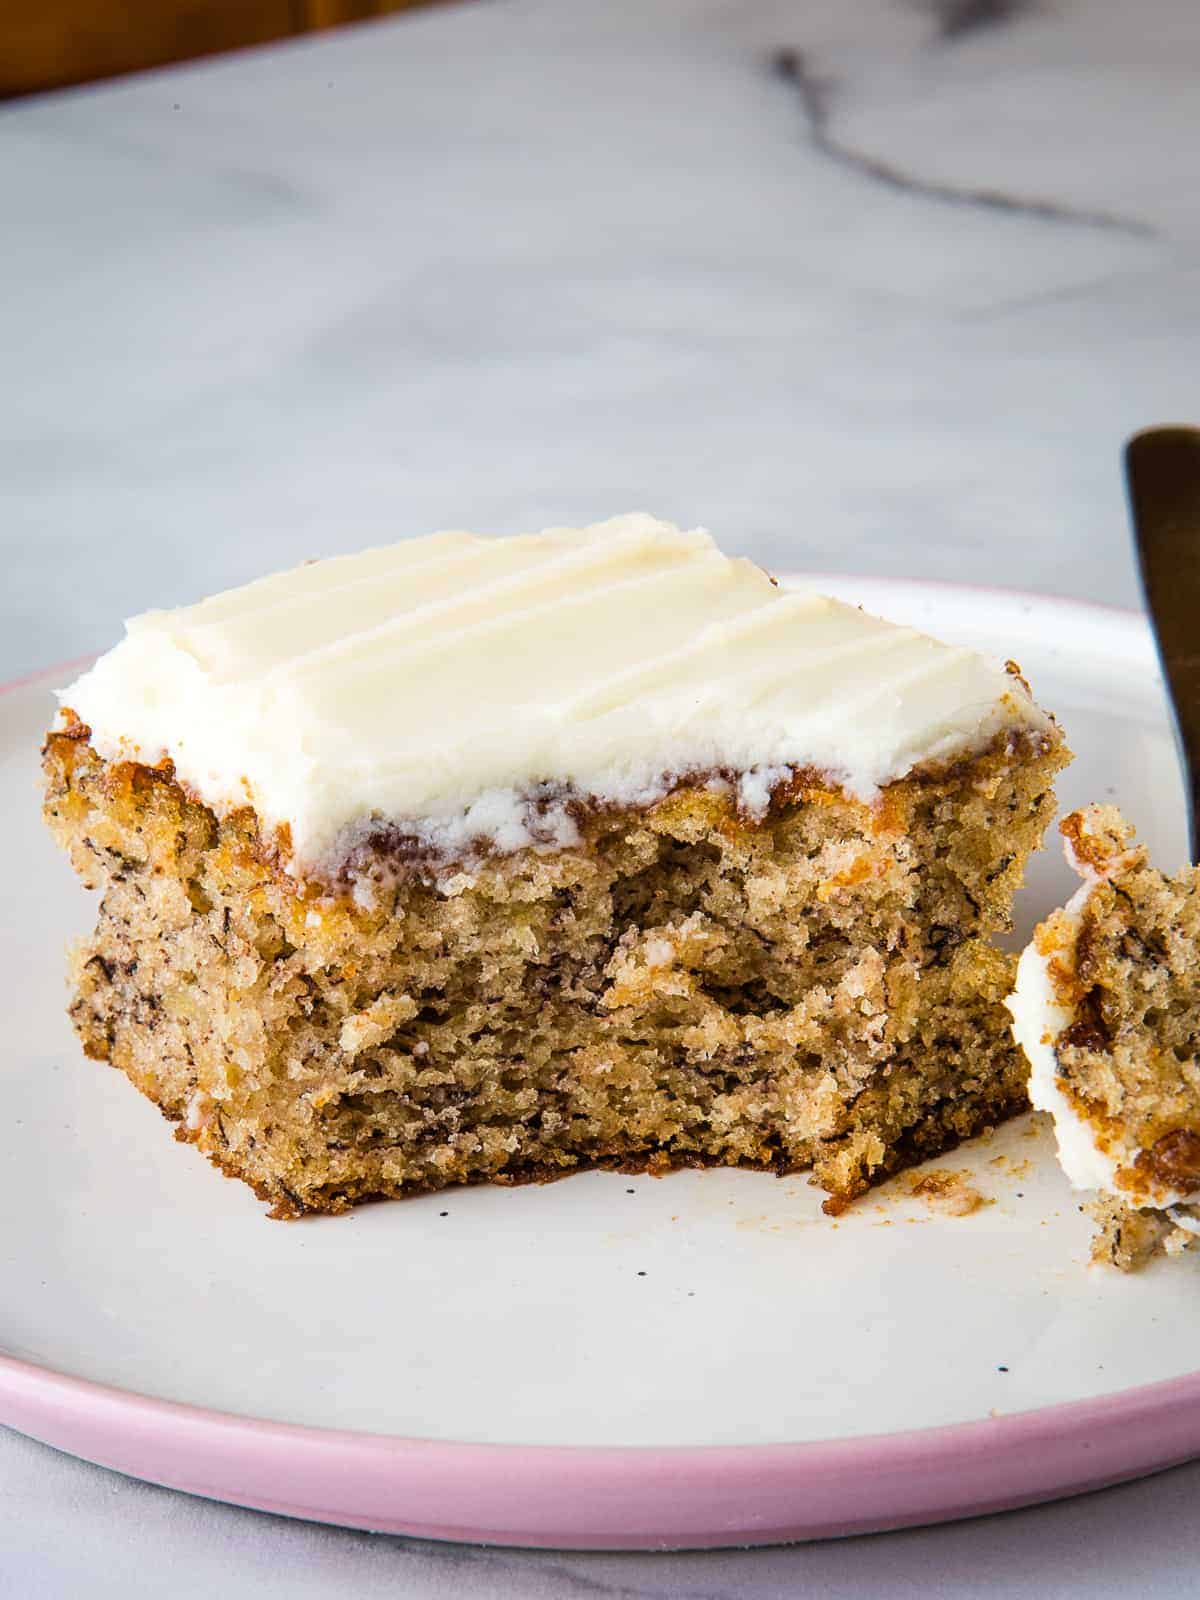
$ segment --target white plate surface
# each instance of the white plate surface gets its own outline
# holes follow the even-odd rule
[[[36,1366],[148,1395],[250,1417],[435,1440],[582,1446],[740,1444],[856,1439],[1110,1395],[1194,1371],[1195,1266],[1189,1259],[1127,1278],[1085,1266],[1089,1228],[1055,1166],[1048,1130],[1028,1116],[934,1165],[969,1169],[991,1204],[963,1218],[936,1214],[895,1182],[831,1223],[805,1180],[726,1172],[686,1172],[658,1180],[592,1173],[544,1187],[470,1190],[363,1208],[347,1217],[272,1223],[246,1188],[220,1178],[117,1073],[84,1059],[64,1016],[63,944],[94,912],[38,819],[37,745],[53,709],[46,682],[0,697],[0,822],[8,845],[2,964],[9,1029],[0,1069],[0,1352]],[[1153,650],[1145,626],[1124,614],[1017,595],[878,581],[821,582],[891,617],[1021,662],[1039,699],[1058,714],[1078,759],[1059,785],[1063,805],[1117,798],[1163,865],[1178,864],[1185,848],[1179,782]],[[1023,930],[1073,887],[1053,839],[1020,902]]]

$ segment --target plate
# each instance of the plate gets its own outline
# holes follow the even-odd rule
[[[1126,1277],[1086,1266],[1089,1226],[1056,1168],[1046,1127],[1030,1116],[933,1164],[963,1170],[989,1204],[949,1216],[912,1197],[902,1178],[830,1222],[806,1181],[735,1172],[682,1172],[660,1180],[599,1173],[517,1190],[473,1188],[289,1224],[271,1222],[246,1188],[221,1179],[118,1074],[84,1059],[64,1017],[63,945],[94,910],[39,824],[35,751],[51,710],[48,678],[12,686],[0,699],[0,818],[10,845],[2,969],[10,1039],[0,1064],[0,1420],[93,1461],[194,1493],[301,1517],[432,1537],[559,1547],[657,1548],[764,1543],[958,1517],[1096,1487],[1200,1454],[1200,1373],[1195,1372],[1195,1267],[1189,1258]],[[1050,599],[925,584],[822,578],[819,584],[895,618],[1020,661],[1041,699],[1058,713],[1078,758],[1060,785],[1064,804],[1117,797],[1163,865],[1185,853],[1180,787],[1152,643],[1139,617]],[[1020,905],[1024,930],[1073,886],[1055,845],[1038,859]]]

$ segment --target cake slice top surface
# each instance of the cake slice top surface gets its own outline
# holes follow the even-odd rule
[[[288,826],[293,865],[326,868],[380,821],[451,851],[485,835],[500,848],[517,848],[534,836],[565,844],[572,829],[569,810],[546,802],[555,795],[619,804],[648,804],[684,775],[715,775],[737,784],[744,808],[762,809],[773,785],[796,768],[812,768],[864,800],[919,765],[965,755],[1009,730],[1058,737],[1017,676],[973,651],[948,646],[812,592],[783,590],[750,561],[725,557],[709,536],[635,514],[586,527],[502,539],[451,531],[301,566],[176,610],[148,612],[127,622],[125,638],[60,695],[104,758],[174,763],[177,778],[217,811],[252,804],[267,827]],[[537,835],[530,833],[530,795],[539,795]]]

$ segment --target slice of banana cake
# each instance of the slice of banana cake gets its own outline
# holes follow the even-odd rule
[[[97,927],[74,954],[71,1014],[87,1054],[117,1066],[222,1170],[245,1180],[279,1217],[464,1182],[542,1179],[601,1164],[652,1170],[710,1162],[813,1173],[834,1211],[885,1175],[1004,1118],[1025,1104],[1025,1063],[1006,1023],[1013,964],[991,944],[1054,809],[1053,776],[1068,758],[1061,735],[1015,670],[808,591],[784,589],[748,561],[726,558],[708,537],[637,515],[510,539],[448,532],[303,566],[186,607],[135,617],[121,642],[67,690],[45,747],[46,817],[85,883],[102,891]]]

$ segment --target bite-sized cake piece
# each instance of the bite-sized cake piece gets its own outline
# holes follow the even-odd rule
[[[1054,1117],[1060,1160],[1074,1187],[1097,1192],[1089,1208],[1100,1224],[1092,1256],[1128,1270],[1159,1251],[1178,1252],[1200,1233],[1200,870],[1188,869],[1171,879],[1155,869],[1116,808],[1095,806],[1069,815],[1062,823],[1069,859],[1085,881],[1070,903],[1041,925],[1019,961],[1016,990],[1010,1002],[1015,1034],[1031,1064],[1030,1099]]]
[[[281,1216],[473,1180],[519,1181],[607,1163],[656,1171],[691,1162],[812,1170],[836,1209],[885,1174],[1007,1116],[1024,1104],[1024,1062],[1005,1024],[1011,966],[989,937],[1006,926],[1024,862],[1053,814],[1052,781],[1067,752],[1017,672],[806,591],[787,592],[749,562],[725,558],[706,535],[637,516],[508,540],[450,533],[305,566],[186,608],[135,618],[124,640],[62,695],[62,719],[45,744],[46,816],[86,882],[104,890],[97,928],[75,956],[72,1016],[89,1054],[116,1064],[221,1168],[247,1181]]]

